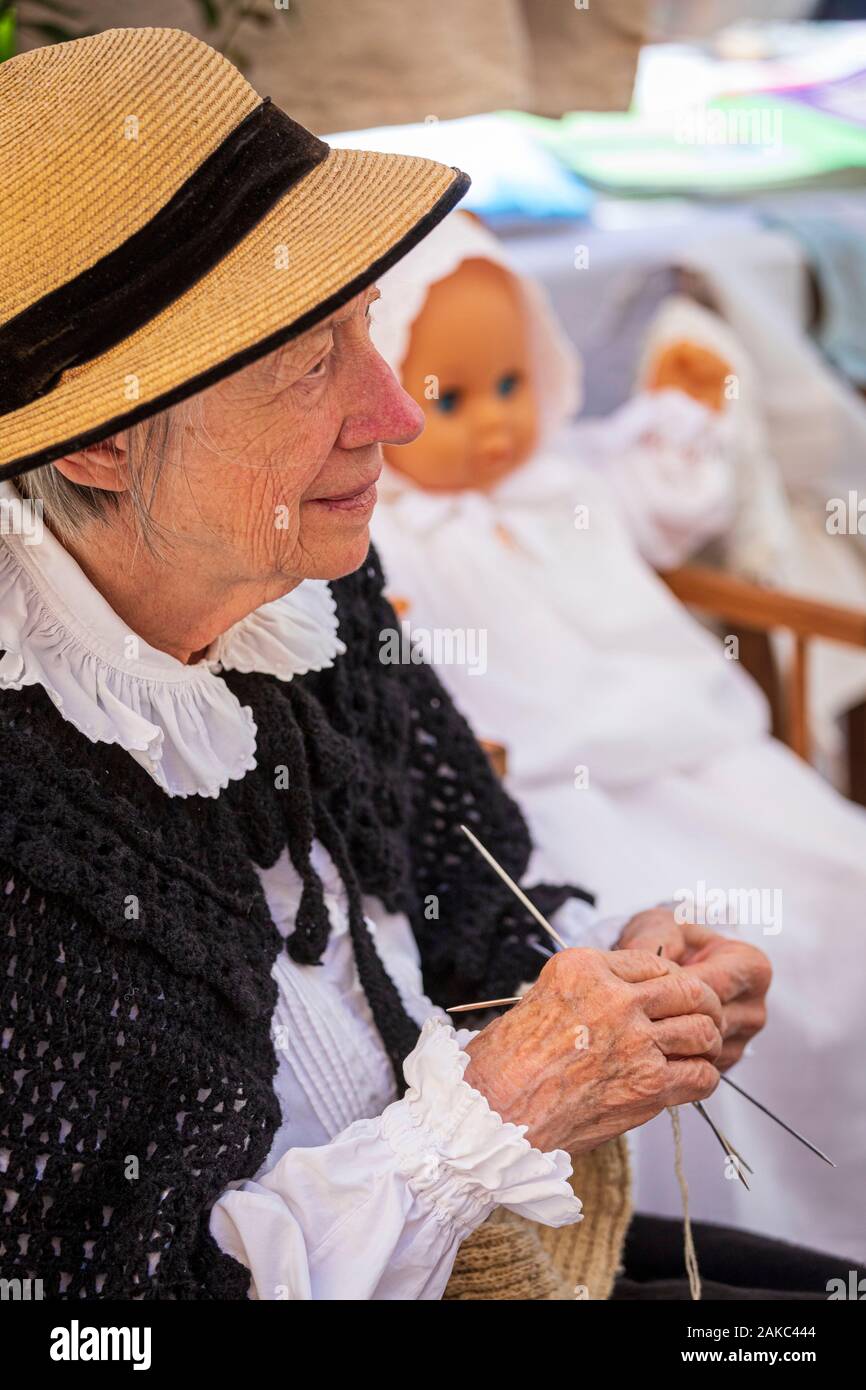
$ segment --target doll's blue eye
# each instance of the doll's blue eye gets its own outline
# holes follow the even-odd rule
[[[456,408],[459,402],[460,396],[460,392],[456,389],[444,391],[437,401],[438,409],[444,413],[452,413]]]
[[[512,373],[500,378],[496,388],[497,394],[503,397],[507,397],[513,393],[520,381],[520,376],[516,373]]]

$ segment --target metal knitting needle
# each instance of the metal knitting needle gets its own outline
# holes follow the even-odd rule
[[[727,1156],[733,1158],[738,1178],[749,1191],[749,1186],[741,1170],[739,1157],[730,1147],[728,1143],[717,1128],[701,1102],[692,1102],[693,1106],[709,1125]]]
[[[746,1169],[750,1174],[754,1175],[754,1171],[750,1166],[743,1158],[735,1148],[724,1132],[720,1130],[719,1132],[732,1155],[736,1158],[740,1165]]]
[[[701,1102],[692,1102],[693,1106],[696,1110],[708,1124],[728,1157],[733,1157],[737,1174],[747,1190],[750,1190],[741,1170],[741,1165],[754,1175],[752,1169],[741,1157],[728,1140],[715,1125]],[[664,945],[660,944],[655,955],[662,958],[664,954]]]
[[[468,1003],[450,1007],[445,1011],[449,1013],[460,1013],[488,1009],[494,1007],[512,1005],[520,1002],[521,996],[516,996],[507,998],[482,1001],[475,1003]]]
[[[829,1165],[835,1168],[837,1165],[822,1151],[808,1140],[801,1134],[781,1119],[731,1079],[725,1074],[721,1074],[721,1080],[725,1082],[775,1122],[788,1133],[797,1139],[806,1147]]]
[[[724,1073],[720,1073],[720,1079],[730,1086],[764,1113],[786,1131],[801,1142],[810,1150],[831,1166],[836,1167],[835,1163],[823,1152],[747,1092]],[[752,1173],[754,1172],[737,1153],[727,1141],[735,1157]],[[663,946],[660,945],[657,952],[659,956],[663,956]]]
[[[553,939],[562,948],[567,949],[567,944],[530,900],[523,891],[502,867],[465,824],[461,824],[460,828],[477,850],[498,875],[503,880],[534,919]]]
[[[559,935],[517,884],[467,826],[461,822],[460,828],[476,849],[504,882],[541,927],[563,948],[567,950],[567,944]],[[512,1004],[520,1001],[520,996],[503,1001],[482,1001],[478,1003],[455,1006],[446,1011],[450,1013],[471,1011],[475,1009],[494,1006],[498,1002]],[[704,1110],[703,1115],[707,1120],[727,1156],[731,1152]],[[737,1162],[737,1172],[742,1182],[748,1187]],[[661,955],[663,949],[660,945],[657,954]]]

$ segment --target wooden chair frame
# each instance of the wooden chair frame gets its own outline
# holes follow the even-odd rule
[[[752,660],[744,663],[768,694],[774,715],[774,731],[803,759],[810,760],[808,689],[808,649],[810,640],[819,638],[866,649],[866,611],[811,600],[796,594],[767,588],[709,567],[687,565],[661,574],[661,578],[683,603],[721,621],[737,625],[748,634],[762,634],[766,640],[772,631],[787,630],[793,637],[793,662],[781,683],[773,675],[774,662],[755,657],[755,646],[751,646]],[[864,772],[859,765],[863,748],[863,723],[866,705],[853,712],[856,724],[849,723],[849,745],[851,792],[855,800],[862,800],[857,788],[863,788]]]

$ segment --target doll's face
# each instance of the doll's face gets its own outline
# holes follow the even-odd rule
[[[413,327],[401,374],[403,387],[424,411],[426,425],[418,439],[404,446],[383,446],[388,463],[422,487],[431,490],[487,489],[522,464],[532,452],[538,437],[537,401],[531,377],[529,338],[519,284],[507,270],[489,260],[474,258],[463,261],[454,273],[433,285]]]

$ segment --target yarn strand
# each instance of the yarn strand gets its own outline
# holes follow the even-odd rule
[[[683,1210],[684,1232],[684,1248],[685,1262],[692,1300],[701,1300],[701,1282],[689,1211],[689,1201],[688,1186],[684,1171],[683,1160],[681,1125],[678,1107],[669,1107],[668,1111],[672,1124],[674,1140],[674,1167],[680,1190]]]

